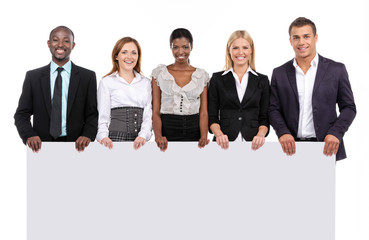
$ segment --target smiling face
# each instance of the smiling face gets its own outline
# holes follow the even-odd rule
[[[249,66],[249,62],[252,54],[252,49],[249,42],[246,39],[242,38],[237,38],[239,39],[234,40],[231,45],[229,49],[229,53],[234,67],[240,67]]]
[[[295,56],[297,60],[302,59],[308,60],[312,60],[315,57],[316,53],[316,43],[318,39],[318,34],[314,35],[312,27],[309,25],[304,25],[306,26],[298,27],[292,27],[290,35],[290,42],[292,47],[295,52]]]
[[[133,42],[129,42],[125,44],[124,44],[122,48],[116,57],[117,62],[118,60],[119,67],[119,71],[133,71],[133,70],[137,63],[139,56],[138,49],[135,43]]]
[[[73,37],[71,32],[64,28],[57,28],[51,33],[50,38],[47,43],[49,48],[52,55],[52,59],[57,65],[62,66],[70,60],[70,56],[71,52],[75,45]]]
[[[171,45],[172,53],[174,57],[176,62],[181,63],[187,63],[190,55],[191,49],[192,51],[192,46],[187,38],[183,37],[181,37],[173,40]]]

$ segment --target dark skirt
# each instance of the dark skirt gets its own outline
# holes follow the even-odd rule
[[[162,136],[166,137],[168,141],[197,141],[200,139],[199,116],[199,114],[189,115],[183,115],[165,114],[161,114],[162,126]]]

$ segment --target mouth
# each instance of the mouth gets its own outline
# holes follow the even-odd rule
[[[60,48],[58,48],[57,50],[56,48],[56,52],[55,50],[56,54],[59,54],[60,55],[65,53],[65,50]]]
[[[302,51],[306,51],[308,47],[299,47],[298,50]]]
[[[185,56],[178,56],[178,59],[182,60],[185,59]]]
[[[235,58],[240,61],[241,61],[245,59],[245,57],[243,56],[239,56]]]
[[[133,61],[129,61],[128,60],[124,61],[126,64],[133,64]]]

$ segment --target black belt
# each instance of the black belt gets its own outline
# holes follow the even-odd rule
[[[317,142],[317,138],[296,138],[296,141],[307,142]]]

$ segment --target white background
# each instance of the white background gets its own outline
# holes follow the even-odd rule
[[[111,69],[111,50],[118,39],[125,36],[132,36],[140,42],[143,52],[142,67],[145,75],[150,76],[151,70],[160,63],[169,64],[173,62],[169,46],[169,35],[174,28],[181,27],[189,28],[194,38],[194,47],[191,57],[191,65],[205,69],[210,73],[222,70],[224,63],[225,45],[230,34],[237,29],[245,29],[250,32],[255,42],[256,51],[256,70],[271,77],[272,70],[292,58],[294,54],[288,40],[288,26],[297,17],[304,16],[313,20],[317,26],[319,37],[317,47],[320,55],[345,63],[348,71],[358,110],[358,114],[353,124],[345,136],[345,141],[348,159],[337,163],[336,196],[336,240],[350,239],[365,240],[369,239],[369,168],[367,149],[369,145],[367,128],[369,80],[367,72],[369,65],[369,2],[365,0],[289,1],[248,1],[244,0],[212,1],[122,1],[43,1],[34,1],[1,1],[0,6],[1,45],[0,72],[1,82],[0,95],[1,113],[0,124],[2,128],[0,171],[0,239],[21,240],[26,239],[26,150],[17,134],[13,118],[26,71],[48,64],[51,58],[46,44],[51,29],[59,25],[66,25],[74,31],[76,46],[72,54],[72,60],[77,64],[95,71],[99,79]],[[277,141],[273,130],[266,141]]]

